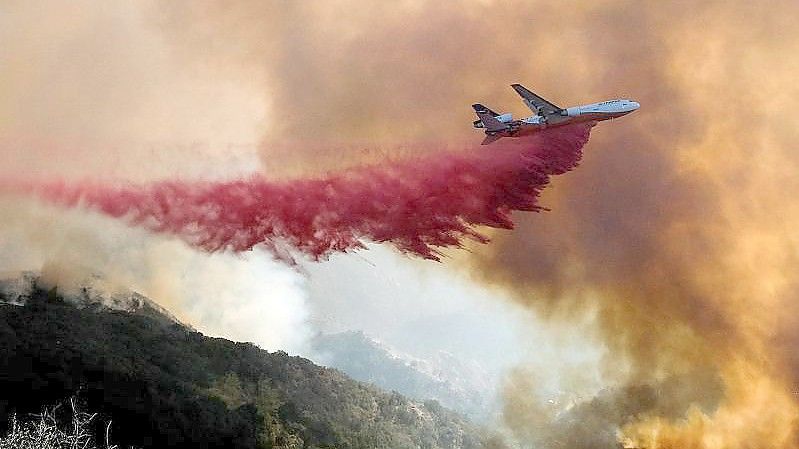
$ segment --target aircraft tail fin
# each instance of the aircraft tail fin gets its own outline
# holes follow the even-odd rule
[[[501,122],[496,118],[498,114],[492,111],[488,108],[480,104],[475,104],[471,106],[474,108],[475,112],[487,131],[490,132],[505,130],[508,126]]]
[[[500,114],[481,104],[476,104],[476,106],[477,106],[494,117],[496,117],[500,115]]]

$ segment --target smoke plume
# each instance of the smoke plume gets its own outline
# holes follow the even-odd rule
[[[256,78],[233,79],[190,70],[178,62],[154,21],[154,2],[108,2],[101,5],[92,0],[78,0],[70,3],[46,1],[0,3],[0,10],[0,122],[1,179],[46,179],[145,182],[174,178],[227,179],[252,172],[259,162],[257,151],[265,108],[264,95]],[[162,305],[184,322],[206,333],[256,343],[271,350],[301,351],[310,331],[307,324],[308,294],[302,274],[274,260],[268,252],[258,250],[241,255],[203,253],[169,236],[158,236],[96,213],[48,206],[30,198],[4,194],[0,196],[0,271],[9,276],[21,270],[42,271],[43,277],[67,293],[99,275],[110,292],[136,290]]]
[[[230,8],[209,2],[190,8],[174,2],[165,15],[164,26],[182,44],[187,61],[196,58],[195,48],[224,47],[228,50],[198,58],[204,64],[221,61],[263,74],[272,112],[265,142],[302,136],[358,141],[411,141],[435,135],[452,136],[468,119],[469,102],[514,104],[506,85],[520,80],[559,104],[615,97],[633,97],[643,105],[636,114],[593,132],[591,157],[541,199],[553,212],[519,216],[516,232],[494,235],[495,244],[477,247],[461,259],[477,279],[510,290],[520,303],[564,327],[579,325],[604,348],[603,381],[611,388],[599,407],[579,407],[579,419],[570,420],[567,412],[548,413],[534,382],[522,376],[509,377],[505,420],[519,439],[557,448],[559,439],[540,441],[534,429],[548,428],[582,437],[568,441],[575,447],[599,447],[613,443],[649,448],[796,447],[799,416],[795,321],[799,244],[794,231],[799,225],[796,203],[797,127],[790,100],[797,97],[797,46],[796,3],[789,0],[771,2],[767,8],[745,1],[670,2],[580,1],[568,5],[523,1],[474,1],[456,7],[437,1],[412,1],[370,6],[356,1],[306,2],[289,6],[243,1]],[[360,161],[362,154],[317,155],[302,151],[275,153],[265,144],[260,154],[266,168],[295,164],[307,171]],[[680,394],[649,394],[656,391],[676,391],[663,383],[680,385]]]
[[[575,1],[568,4],[526,0],[467,0],[458,4],[428,0],[386,2],[338,1],[273,2],[240,0],[233,2],[106,3],[104,9],[73,1],[70,7],[11,2],[0,17],[4,46],[0,59],[15,70],[0,70],[0,142],[8,163],[4,174],[113,176],[143,180],[199,173],[185,168],[196,161],[193,151],[129,151],[130,144],[153,135],[162,140],[177,134],[180,144],[220,136],[224,148],[242,134],[246,144],[259,141],[257,157],[270,180],[314,175],[313,185],[323,185],[318,173],[393,158],[399,150],[376,154],[362,148],[397,148],[423,158],[432,149],[417,142],[460,137],[472,119],[468,105],[478,100],[490,106],[518,104],[506,84],[520,81],[562,106],[617,97],[631,97],[643,105],[634,115],[593,131],[590,156],[540,199],[552,212],[514,216],[516,232],[488,234],[495,242],[455,257],[475,278],[511,292],[516,301],[566,329],[580,328],[604,350],[601,370],[607,390],[594,399],[579,379],[563,386],[580,392],[581,402],[566,410],[552,410],[538,392],[537,367],[525,367],[507,379],[505,422],[517,439],[543,447],[600,447],[615,444],[654,448],[791,448],[799,445],[797,294],[799,290],[799,238],[797,119],[792,109],[799,94],[799,52],[796,1],[778,0],[763,4],[738,0],[693,2]],[[177,182],[137,189],[100,186],[106,194],[132,194],[130,206],[115,210],[130,220],[158,210],[138,202],[152,194],[186,190],[205,194],[226,184],[184,184]],[[53,195],[68,204],[83,195],[88,206],[104,208],[95,186],[82,188],[71,183]],[[247,247],[253,240],[228,240],[212,233],[194,236],[180,225],[164,229],[215,248],[223,242]],[[380,240],[374,229],[358,229],[358,233],[330,239],[346,246],[355,235]],[[255,180],[238,186],[265,185],[291,196],[284,185]],[[429,248],[425,239],[406,245],[424,255]],[[453,225],[447,239],[474,236]],[[332,250],[312,238],[308,252]],[[319,152],[340,144],[349,149],[339,152]],[[291,229],[282,238],[308,233]],[[210,160],[228,156],[217,150]],[[13,23],[32,24],[21,31]]]
[[[31,199],[3,198],[0,204],[4,219],[0,223],[0,272],[7,276],[25,270],[40,270],[44,282],[58,287],[59,291],[68,295],[78,294],[89,283],[105,295],[135,291],[155,300],[173,313],[180,320],[209,335],[222,335],[241,341],[250,341],[272,350],[302,351],[310,331],[304,322],[308,314],[305,279],[294,270],[273,260],[267,252],[255,251],[244,255],[208,254],[194,250],[176,239],[154,236],[145,230],[131,228],[123,223],[96,213],[52,207]]]
[[[516,233],[497,235],[493,246],[477,248],[468,261],[476,278],[512,291],[519,301],[549,319],[569,325],[588,315],[594,319],[585,329],[607,348],[603,364],[605,382],[612,389],[584,406],[552,412],[543,399],[522,392],[536,390],[522,375],[509,378],[505,406],[508,423],[521,438],[545,447],[606,447],[613,443],[646,448],[695,448],[796,447],[799,442],[799,421],[796,310],[799,243],[794,232],[799,222],[794,194],[797,190],[796,118],[784,114],[798,90],[793,80],[799,73],[796,41],[775,38],[799,31],[785,16],[796,13],[795,2],[774,2],[767,11],[742,2],[662,3],[608,2],[571,26],[597,38],[578,67],[591,67],[599,83],[628,86],[643,105],[639,115],[622,124],[594,131],[594,150],[574,175],[564,178],[544,200],[553,212],[521,218]],[[719,111],[722,104],[742,105],[736,112]],[[663,383],[678,384],[684,393],[676,394]],[[561,36],[561,42],[543,45],[573,45],[574,41]],[[558,19],[552,16],[540,16],[540,23]]]

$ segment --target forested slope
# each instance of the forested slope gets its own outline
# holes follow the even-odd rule
[[[101,307],[76,307],[52,291],[33,289],[24,306],[0,305],[0,416],[4,421],[11,412],[30,413],[78,392],[89,410],[99,411],[114,423],[114,437],[118,443],[149,447],[307,448],[473,448],[485,446],[476,429],[458,415],[432,402],[419,404],[350,379],[338,371],[314,365],[311,361],[279,352],[270,353],[251,344],[206,337],[186,327],[153,314],[109,310]]]

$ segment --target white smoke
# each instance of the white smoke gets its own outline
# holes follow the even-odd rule
[[[143,294],[166,308],[180,320],[209,335],[221,336],[235,340],[253,342],[266,349],[283,349],[292,352],[302,352],[308,332],[306,326],[306,294],[305,279],[298,272],[275,261],[266,253],[254,251],[245,255],[207,254],[191,249],[181,242],[128,227],[118,221],[80,210],[66,211],[15,198],[0,199],[0,271],[7,272],[30,270],[41,271],[45,281],[67,292],[80,287],[89,279],[99,276],[108,290],[132,290]]]
[[[0,68],[0,177],[42,180],[83,178],[143,181],[166,178],[217,179],[243,176],[259,170],[257,143],[264,132],[265,94],[256,75],[228,76],[225,68],[187,62],[174,54],[174,46],[164,39],[156,1],[139,2],[79,0],[72,2],[5,2],[0,5]],[[172,239],[158,237],[86,211],[65,211],[13,197],[0,198],[0,271],[41,270],[46,280],[64,289],[79,287],[88,279],[99,276],[105,289],[133,289],[159,303],[181,320],[209,334],[256,343],[265,348],[300,351],[305,337],[305,279],[296,271],[272,261],[271,256],[255,251],[241,256],[199,253]]]

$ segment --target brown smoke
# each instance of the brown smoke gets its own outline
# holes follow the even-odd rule
[[[156,23],[158,10],[154,1],[16,1],[0,2],[0,177],[4,179],[102,179],[147,181],[165,178],[225,178],[251,172],[259,165],[256,150],[264,108],[263,82],[255,76],[223,77],[214,70],[189,70],[181,64]],[[272,260],[271,255],[256,251],[244,256],[202,254],[178,242],[138,231],[86,211],[67,211],[47,207],[19,196],[2,194],[0,198],[0,271],[41,270],[46,281],[57,283],[62,293],[100,275],[107,290],[138,291],[165,306],[180,319],[205,332],[243,341],[253,341],[268,349],[298,350],[307,336],[305,324],[307,294],[302,275]]]
[[[269,174],[308,173],[396,155],[379,152],[407,141],[480,139],[468,133],[472,101],[523,111],[507,84],[520,81],[562,106],[622,96],[640,100],[643,108],[631,116],[596,128],[581,169],[562,179],[542,199],[553,212],[523,217],[517,231],[497,233],[493,246],[476,249],[468,263],[477,277],[512,291],[520,302],[565,325],[593,315],[601,343],[607,346],[606,374],[617,386],[563,415],[543,411],[524,370],[508,381],[507,422],[518,438],[556,447],[562,440],[577,448],[617,441],[633,447],[797,447],[799,362],[796,307],[799,265],[799,204],[796,200],[799,128],[792,106],[799,94],[798,8],[793,0],[760,3],[743,1],[649,2],[617,0],[554,2],[516,0],[447,2],[420,0],[385,2],[311,0],[300,2],[172,2],[138,8],[114,6],[125,23],[145,23],[160,30],[162,39],[134,46],[126,39],[59,66],[54,55],[75,55],[126,32],[117,22],[98,29],[79,7],[43,20],[34,7],[12,21],[39,24],[2,40],[26,43],[0,54],[16,70],[0,71],[3,106],[0,110],[3,151],[11,151],[12,170],[64,161],[90,170],[142,159],[107,144],[151,134],[209,137],[218,123],[261,123],[264,136],[260,157]],[[230,95],[194,95],[222,82],[258,87],[251,95],[268,97],[265,118],[253,120],[258,111],[248,101],[215,102]],[[18,149],[21,141],[28,149],[96,133],[95,122],[103,122],[98,142],[78,154],[40,150],[32,155]],[[342,146],[342,151],[310,154],[285,151],[294,140],[331,142]],[[151,63],[126,65],[108,75],[101,62],[109,60]],[[118,58],[106,48],[136,50]],[[159,77],[166,65],[181,76]],[[541,438],[553,432],[573,439]],[[218,126],[232,136],[237,126]],[[157,105],[181,104],[159,112]]]
[[[567,324],[575,317],[593,314],[607,352],[607,377],[621,383],[609,393],[613,405],[581,408],[582,435],[601,434],[628,445],[654,447],[790,447],[796,443],[797,408],[793,394],[796,373],[794,310],[799,212],[789,193],[796,192],[797,153],[791,151],[799,129],[789,106],[796,95],[797,51],[794,1],[771,2],[767,7],[741,1],[681,2],[589,1],[569,3],[473,1],[454,6],[445,2],[409,1],[378,4],[356,1],[284,3],[249,2],[173,5],[164,23],[189,54],[204,48],[228,48],[203,62],[262,69],[271,101],[262,156],[265,166],[296,164],[303,171],[336,167],[376,157],[359,151],[361,142],[400,142],[404,140],[461,138],[471,120],[467,105],[475,100],[494,106],[518,104],[505,85],[520,80],[562,105],[619,96],[633,97],[644,105],[634,116],[598,128],[581,172],[559,182],[544,198],[552,213],[526,217],[519,232],[497,234],[498,245],[476,250],[470,262],[476,276],[509,289],[538,312]],[[511,378],[507,406],[508,423],[520,438],[534,439],[536,423],[569,433],[563,417],[541,417],[536,402]],[[287,154],[279,150],[281,140],[331,140],[353,146],[333,154]],[[681,385],[679,395],[641,393],[667,385]],[[585,438],[569,444],[586,447],[609,440]],[[557,446],[556,439],[537,442]]]
[[[628,386],[618,387],[624,412],[614,415],[600,410],[597,414],[617,419],[598,423],[593,441],[571,442],[570,447],[594,447],[603,431],[618,429],[619,442],[635,447],[795,447],[797,443],[797,335],[795,323],[799,253],[795,229],[799,222],[794,194],[797,190],[796,118],[786,113],[790,98],[796,98],[797,42],[776,37],[793,35],[799,28],[784,18],[796,12],[795,2],[780,2],[762,8],[736,1],[673,6],[613,2],[585,26],[598,37],[583,64],[633,89],[643,108],[628,124],[601,127],[596,133],[581,171],[560,183],[544,201],[553,211],[541,217],[525,217],[527,231],[499,235],[495,246],[477,250],[474,272],[488,281],[516,290],[518,298],[542,313],[568,322],[572,316],[592,310],[609,351],[608,371],[625,378]],[[663,396],[655,396],[646,408],[624,403],[641,394],[633,385],[658,385],[676,375],[685,385],[699,385],[697,371],[718,373],[726,394],[713,408],[698,406],[707,402],[708,390],[698,389],[684,398],[680,415],[668,416],[658,411]],[[518,395],[509,394],[507,416],[530,413],[540,407]],[[562,428],[564,436],[591,420],[575,419],[573,428]],[[526,424],[515,422],[515,429],[524,435]]]
[[[576,36],[580,44],[555,60],[555,49],[537,49],[538,33],[556,33],[556,23],[541,29],[536,15],[555,12],[554,6],[538,5],[535,9],[518,2],[498,8],[495,2],[468,1],[456,7],[445,2],[424,1],[368,2],[349,0],[330,2],[317,0],[306,2],[172,2],[167,8],[162,28],[179,42],[177,53],[191,66],[221,66],[262,73],[269,102],[261,154],[264,165],[271,176],[324,171],[376,160],[401,157],[425,148],[440,148],[442,142],[478,139],[468,130],[474,115],[469,105],[478,100],[528,113],[508,85],[515,80],[544,81],[548,95],[569,102],[594,93],[583,85],[575,95],[581,80],[589,79],[587,72],[563,76],[563,70],[587,51],[585,36]],[[340,146],[338,150],[303,152],[295,142],[303,142],[305,148]],[[551,68],[538,67],[540,58],[554,62]],[[567,23],[571,12],[557,21]]]
[[[222,78],[211,71],[189,70],[177,59],[154,20],[155,5],[149,0],[140,2],[80,0],[65,2],[35,0],[30,2],[3,2],[0,6],[0,68],[0,152],[2,159],[0,174],[69,178],[81,177],[145,180],[179,176],[219,175],[247,156],[245,150],[260,138],[264,98],[259,80],[254,76],[243,79]]]

